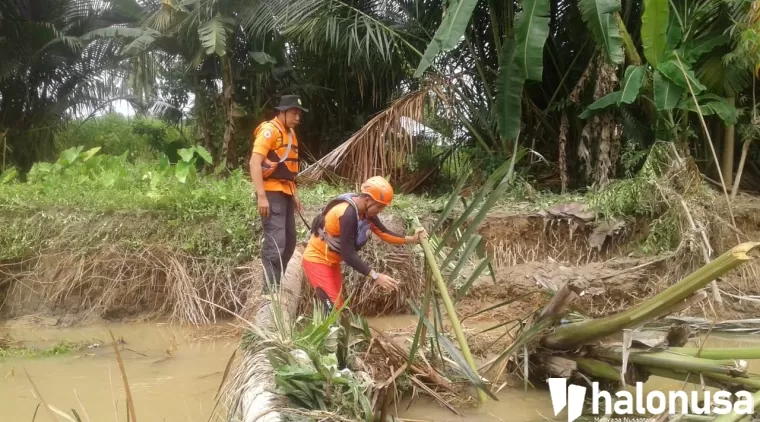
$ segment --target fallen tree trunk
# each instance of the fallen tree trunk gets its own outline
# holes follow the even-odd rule
[[[231,381],[225,392],[229,404],[227,419],[244,422],[273,422],[282,420],[278,409],[283,402],[283,398],[275,393],[275,382],[274,370],[267,355],[268,349],[264,347],[244,350],[242,359],[231,375]],[[282,279],[279,304],[265,300],[258,309],[253,324],[261,330],[274,331],[278,329],[277,325],[288,324],[296,315],[301,295],[303,274],[302,259],[303,248],[298,247],[287,267]]]
[[[603,318],[558,326],[554,331],[543,339],[543,344],[547,347],[553,349],[568,349],[581,344],[621,332],[623,329],[637,327],[660,317],[674,307],[720,276],[751,259],[748,253],[753,249],[760,246],[759,242],[747,242],[738,245],[659,294],[626,311]]]

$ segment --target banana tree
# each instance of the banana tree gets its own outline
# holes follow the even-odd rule
[[[419,78],[431,66],[434,72],[445,74],[460,110],[456,116],[463,128],[487,154],[509,157],[512,149],[511,143],[523,139],[538,138],[543,130],[553,138],[562,137],[557,130],[559,119],[553,123],[554,111],[563,109],[563,94],[568,95],[572,89],[569,85],[578,72],[579,66],[589,54],[588,46],[597,46],[612,67],[623,63],[624,55],[637,56],[633,43],[619,16],[621,5],[619,0],[584,0],[574,3],[551,0],[529,0],[501,2],[469,0],[446,1],[444,15],[415,72]],[[460,73],[457,68],[468,69]]]
[[[613,106],[619,109],[634,108],[636,103],[656,111],[656,123],[660,129],[657,136],[674,141],[679,139],[679,128],[685,132],[689,112],[698,112],[703,115],[716,115],[727,124],[735,124],[738,110],[724,98],[710,92],[695,74],[694,67],[703,56],[717,47],[727,43],[728,39],[719,28],[698,29],[697,25],[706,23],[697,14],[705,14],[704,9],[679,13],[678,9],[672,9],[669,0],[645,0],[641,21],[641,38],[646,62],[639,65],[631,65],[626,68],[619,88],[589,105],[579,117],[586,119]],[[696,95],[697,104],[691,99],[690,91]],[[697,21],[686,24],[691,19]]]

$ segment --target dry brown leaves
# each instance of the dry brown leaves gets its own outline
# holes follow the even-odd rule
[[[424,108],[430,92],[428,87],[424,87],[420,90],[410,93],[393,102],[389,107],[374,117],[357,132],[337,148],[301,172],[298,176],[313,179],[319,179],[333,172],[337,175],[358,184],[370,177],[377,175],[390,176],[390,179],[398,182],[409,179],[406,163],[408,157],[414,153],[414,145],[411,133],[421,130]],[[433,88],[434,98],[442,99],[442,92]]]
[[[91,318],[121,319],[129,317],[169,315],[170,319],[197,324],[214,323],[218,318],[230,316],[219,307],[235,311],[242,308],[244,295],[253,274],[250,267],[224,269],[210,261],[157,246],[126,249],[117,244],[87,253],[72,251],[47,253],[30,260],[23,266],[0,266],[0,275],[10,281],[4,300],[0,305],[9,315],[23,315],[49,310],[76,316],[80,320]]]

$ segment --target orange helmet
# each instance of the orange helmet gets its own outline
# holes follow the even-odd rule
[[[361,186],[361,192],[369,195],[376,201],[387,206],[390,205],[393,198],[393,189],[389,182],[384,178],[380,176],[375,176],[366,180]]]

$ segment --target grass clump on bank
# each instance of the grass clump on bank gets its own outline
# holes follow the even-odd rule
[[[63,341],[46,348],[30,348],[15,344],[10,344],[0,345],[0,360],[11,358],[39,358],[70,355],[87,347],[85,343],[76,343],[67,341]]]

